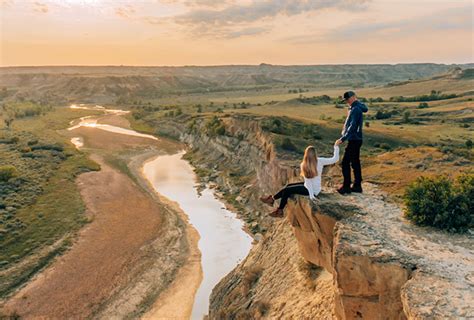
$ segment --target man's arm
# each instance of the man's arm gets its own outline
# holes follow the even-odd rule
[[[344,142],[353,135],[354,135],[357,129],[358,125],[358,120],[361,116],[361,111],[357,108],[353,108],[350,113],[349,118],[347,122],[347,129],[344,133],[342,137],[340,138],[341,142]]]

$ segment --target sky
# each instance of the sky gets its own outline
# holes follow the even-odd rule
[[[290,65],[317,64],[410,63],[421,62],[450,63],[474,63],[474,0],[212,0],[4,0],[0,0],[0,66],[69,65],[131,65],[154,66],[249,64],[264,63]]]

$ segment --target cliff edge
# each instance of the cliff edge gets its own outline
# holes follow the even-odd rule
[[[258,202],[259,195],[272,193],[285,184],[299,179],[296,162],[278,153],[270,132],[263,131],[258,117],[232,115],[220,118],[225,128],[225,135],[210,135],[206,130],[206,119],[197,118],[186,128],[174,122],[157,123],[161,129],[166,129],[190,147],[187,157],[197,169],[205,183],[211,183],[216,187],[216,191],[245,221],[247,230],[254,236],[256,243],[247,257],[215,287],[210,298],[209,319],[292,319],[445,319],[474,318],[474,259],[473,236],[448,234],[434,229],[417,227],[405,220],[401,208],[372,184],[364,184],[365,193],[340,196],[331,188],[332,170],[340,170],[335,166],[325,173],[323,193],[319,195],[316,203],[311,203],[307,197],[297,197],[289,202],[285,219],[270,219],[266,213],[271,209]]]
[[[474,317],[474,293],[473,289],[474,259],[472,248],[472,236],[447,234],[431,229],[414,226],[406,221],[398,205],[387,200],[385,195],[370,185],[365,185],[366,194],[343,197],[334,194],[321,196],[318,203],[312,204],[301,198],[292,203],[289,216],[303,256],[309,261],[322,266],[333,274],[336,300],[335,309],[337,317],[343,319],[365,318],[370,319],[385,318],[391,319],[408,318],[413,319]]]
[[[321,272],[315,286],[314,301],[320,302],[318,307],[334,298],[331,313],[309,308],[298,310],[301,317],[352,319],[437,319],[470,318],[474,316],[473,293],[474,257],[471,237],[464,235],[457,236],[414,226],[405,221],[398,205],[387,200],[385,195],[371,185],[365,184],[366,193],[362,195],[340,196],[333,193],[321,194],[315,204],[304,197],[298,197],[288,203],[286,221],[278,222],[266,240],[256,246],[250,256],[216,287],[211,298],[210,319],[218,319],[229,306],[247,306],[234,314],[248,312],[270,297],[266,292],[283,284],[274,282],[276,277],[267,277],[267,273],[272,274],[274,269],[281,269],[296,252],[273,252],[275,247],[292,250],[282,245],[282,240],[289,237],[283,224],[291,224],[301,255],[310,263],[323,267],[325,271]],[[247,298],[236,297],[235,291],[246,285],[246,279],[253,263],[260,264],[265,261],[252,295],[247,293]],[[272,309],[281,307],[270,302],[266,316],[270,318],[279,315]],[[299,297],[288,296],[290,288],[279,293],[291,302]],[[311,301],[303,291],[300,299]],[[292,318],[288,313],[280,316]],[[278,282],[286,278],[280,276]],[[258,312],[252,311],[254,317]]]

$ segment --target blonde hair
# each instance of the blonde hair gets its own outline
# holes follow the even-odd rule
[[[316,177],[318,174],[317,167],[318,161],[317,157],[316,150],[313,146],[308,146],[305,150],[303,160],[300,165],[301,172],[301,176],[302,176],[309,179],[312,178]]]

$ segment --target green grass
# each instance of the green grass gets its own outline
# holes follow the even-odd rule
[[[86,112],[57,107],[55,110],[44,115],[15,120],[12,130],[1,130],[0,134],[19,137],[18,143],[9,145],[0,144],[0,159],[18,168],[18,175],[14,181],[5,182],[7,184],[16,183],[18,187],[3,185],[10,192],[3,198],[3,202],[14,207],[13,213],[2,211],[1,226],[3,231],[0,237],[0,254],[1,268],[9,268],[14,262],[19,262],[25,257],[34,253],[39,249],[52,244],[62,238],[71,236],[85,224],[88,220],[84,213],[85,207],[75,181],[76,176],[83,172],[101,169],[96,163],[88,159],[86,155],[76,150],[66,137],[62,135],[57,131],[68,127],[71,120],[85,115]],[[26,280],[44,265],[58,253],[53,252],[44,257],[34,265],[23,271],[20,276],[1,283],[0,288],[0,295],[4,295],[22,282]],[[23,157],[24,148],[28,148],[28,141],[35,142],[36,139],[38,144],[59,145],[63,146],[63,151],[49,150],[40,150],[29,152],[41,156],[37,158],[27,158]]]
[[[135,119],[132,114],[129,113],[126,117],[129,122],[132,129],[138,132],[148,134],[155,134],[155,130],[156,131],[153,127],[153,126],[146,122],[142,119]]]

